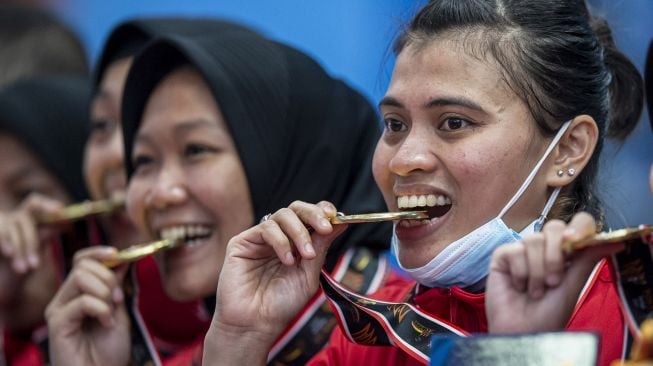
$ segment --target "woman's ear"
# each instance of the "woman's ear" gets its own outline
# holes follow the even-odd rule
[[[599,132],[596,121],[590,115],[579,115],[573,119],[569,127],[566,132],[560,140],[556,148],[553,152],[550,167],[550,171],[547,175],[547,185],[555,187],[559,187],[569,185],[579,175],[593,155],[594,150],[598,142]]]

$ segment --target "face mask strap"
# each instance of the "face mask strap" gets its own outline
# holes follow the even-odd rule
[[[521,196],[528,187],[538,172],[541,166],[555,147],[564,134],[568,128],[572,120],[568,120],[570,121],[565,122],[559,130],[553,140],[552,140],[544,154],[535,166],[524,182],[516,193],[511,199],[508,203],[503,209],[498,216],[499,218],[503,217],[506,212],[510,209]],[[551,198],[547,204],[547,205],[552,204]],[[557,192],[555,196],[557,199]]]
[[[534,231],[537,232],[541,231],[542,226],[543,226],[549,212],[556,200],[561,190],[561,187],[557,187],[549,198],[546,204],[539,217],[534,225]]]

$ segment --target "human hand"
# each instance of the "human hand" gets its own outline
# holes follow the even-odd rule
[[[241,364],[248,363],[265,362],[268,349],[290,320],[294,318],[318,289],[319,276],[329,245],[344,230],[346,225],[332,226],[327,218],[336,216],[336,208],[329,202],[314,204],[296,201],[287,208],[280,209],[263,222],[232,238],[228,245],[216,295],[216,310],[210,330],[205,341],[204,358],[210,364],[229,363],[238,360]],[[313,228],[313,232],[309,231],[308,227]]]
[[[41,243],[50,237],[56,235],[56,231],[39,228],[37,218],[48,215],[55,215],[60,212],[63,207],[62,203],[39,194],[31,194],[23,201],[17,209],[7,212],[0,212],[0,254],[16,274],[24,274],[37,268],[41,261]]]
[[[117,252],[114,247],[93,247],[79,251],[75,256],[73,269],[45,311],[49,334],[50,359],[53,365],[125,365],[129,364],[131,349],[130,326],[121,285],[127,272],[127,265],[119,267],[113,271],[102,265],[101,261],[115,256]]]
[[[568,225],[559,220],[552,220],[545,225],[541,232],[528,235],[519,241],[499,247],[492,256],[487,284],[486,307],[489,332],[494,333],[512,333],[550,331],[563,329],[567,323],[576,304],[580,292],[597,262],[602,258],[615,253],[623,249],[623,245],[591,247],[567,256],[563,253],[561,243],[565,240],[579,239],[596,232],[595,220],[588,213],[579,213],[574,216]]]

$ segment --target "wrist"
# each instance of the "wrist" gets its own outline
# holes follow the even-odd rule
[[[259,365],[266,365],[268,352],[278,335],[258,329],[253,329],[227,325],[214,320],[205,338],[204,344],[203,363],[214,365],[232,365],[236,364]]]

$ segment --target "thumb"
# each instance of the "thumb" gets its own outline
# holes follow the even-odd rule
[[[34,193],[29,195],[21,205],[21,207],[27,211],[35,217],[39,218],[55,216],[61,214],[64,207],[63,203],[59,201],[43,195],[36,193]]]

